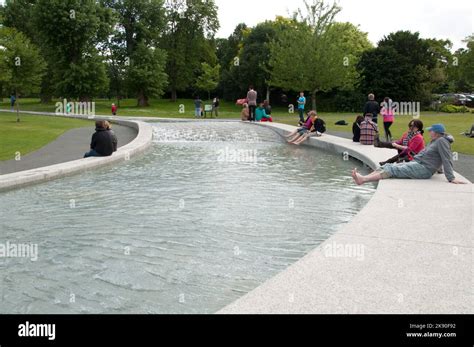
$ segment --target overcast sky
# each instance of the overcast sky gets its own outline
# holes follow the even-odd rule
[[[361,27],[362,31],[369,33],[369,38],[374,44],[391,32],[402,30],[419,31],[423,38],[437,38],[449,39],[454,43],[454,49],[466,46],[462,43],[463,39],[474,32],[474,0],[338,0],[343,9],[336,18],[337,21],[348,21]],[[228,37],[233,31],[236,25],[243,22],[251,26],[266,20],[272,20],[278,15],[287,15],[303,5],[303,0],[215,0],[219,8],[219,16],[221,27],[217,37]]]
[[[370,40],[375,44],[384,36],[394,31],[401,30],[419,31],[423,38],[437,38],[449,39],[454,43],[454,49],[466,46],[462,43],[463,39],[474,32],[474,0],[337,0],[343,9],[335,19],[339,21],[348,21],[359,26],[364,32],[368,32]],[[221,27],[217,36],[225,38],[229,36],[238,24],[243,22],[248,25],[253,26],[260,22],[273,19],[278,15],[286,16],[302,6],[304,0],[215,0],[219,8],[219,16]],[[0,0],[1,4],[5,0]]]

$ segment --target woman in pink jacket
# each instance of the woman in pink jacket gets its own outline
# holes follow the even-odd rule
[[[393,124],[395,119],[394,114],[394,112],[392,106],[392,101],[390,98],[386,97],[384,100],[383,107],[381,113],[383,117],[384,128],[386,136],[386,141],[390,142],[392,139],[392,134],[390,130],[390,128]]]
[[[424,133],[424,125],[422,121],[416,119],[409,122],[409,130],[403,136],[399,141],[393,142],[376,142],[375,147],[381,148],[385,148],[396,149],[400,153],[396,156],[384,162],[381,162],[380,165],[383,166],[386,164],[390,164],[402,162],[409,162],[413,160],[415,156],[421,152],[425,149],[425,144],[423,135]]]

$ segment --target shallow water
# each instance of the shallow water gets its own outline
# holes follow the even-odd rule
[[[0,243],[37,244],[39,254],[36,262],[23,258],[0,258],[0,313],[213,313],[255,288],[302,257],[329,237],[363,208],[374,192],[374,186],[356,187],[350,179],[350,169],[360,164],[312,148],[288,146],[281,137],[268,129],[236,123],[155,124],[155,144],[147,155],[119,166],[102,169],[32,187],[0,194]]]

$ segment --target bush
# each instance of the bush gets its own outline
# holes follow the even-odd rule
[[[448,103],[444,103],[440,106],[439,110],[440,112],[451,113],[470,113],[468,112],[474,113],[474,109],[472,110],[465,106],[456,106]]]

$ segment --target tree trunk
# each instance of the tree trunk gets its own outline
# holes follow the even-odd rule
[[[46,94],[41,94],[41,103],[44,104],[48,104],[52,102],[52,95]]]
[[[270,92],[271,94],[270,89],[270,88],[271,87],[267,86],[266,95],[266,101],[267,99],[270,104]]]
[[[177,100],[177,90],[174,88],[172,88],[171,93],[171,100],[172,102],[176,102]]]
[[[142,92],[140,92],[138,98],[138,107],[149,107],[149,100],[148,96],[147,96]]]
[[[317,110],[316,95],[318,91],[319,90],[314,90],[312,93],[312,110],[316,111]]]

